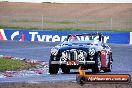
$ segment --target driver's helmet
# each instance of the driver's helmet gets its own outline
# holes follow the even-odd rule
[[[70,42],[71,41],[77,40],[77,36],[75,35],[70,35],[69,38]]]

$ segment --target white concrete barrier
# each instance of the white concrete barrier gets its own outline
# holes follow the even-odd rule
[[[132,44],[132,32],[130,32],[130,44]]]

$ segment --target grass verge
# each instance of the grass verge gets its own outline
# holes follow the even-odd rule
[[[23,61],[10,59],[2,58],[0,58],[0,71],[14,70],[20,69],[24,69],[32,67],[32,65]]]
[[[65,21],[58,21],[54,22],[46,21],[46,23],[57,24],[74,24],[74,22],[67,20],[63,20]]]

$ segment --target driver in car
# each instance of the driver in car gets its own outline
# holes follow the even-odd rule
[[[72,35],[69,37],[69,41],[73,41],[78,40],[76,35]]]

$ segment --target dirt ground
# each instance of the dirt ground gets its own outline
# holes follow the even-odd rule
[[[5,84],[0,84],[0,88],[132,88],[132,83],[128,84],[101,84],[95,83],[97,84],[93,83],[95,84],[86,84],[82,86],[74,82],[53,82],[55,83],[49,82],[46,82],[42,83],[28,83],[30,84],[23,83],[19,83]]]
[[[10,15],[8,14],[13,15],[42,15],[46,16],[63,17],[87,17],[85,16],[94,17],[100,17],[104,18],[115,17],[121,18],[122,17],[132,17],[131,14],[132,16],[132,4],[61,4],[39,3],[15,3],[1,2],[0,5],[0,14],[3,15]]]
[[[19,27],[30,28],[50,28],[54,29],[55,28],[72,28],[85,29],[107,30],[111,29],[116,30],[122,29],[120,30],[127,30],[127,29],[131,30],[132,28],[132,4],[88,4],[67,4],[47,3],[14,3],[4,2],[0,2],[0,25],[3,26]]]

